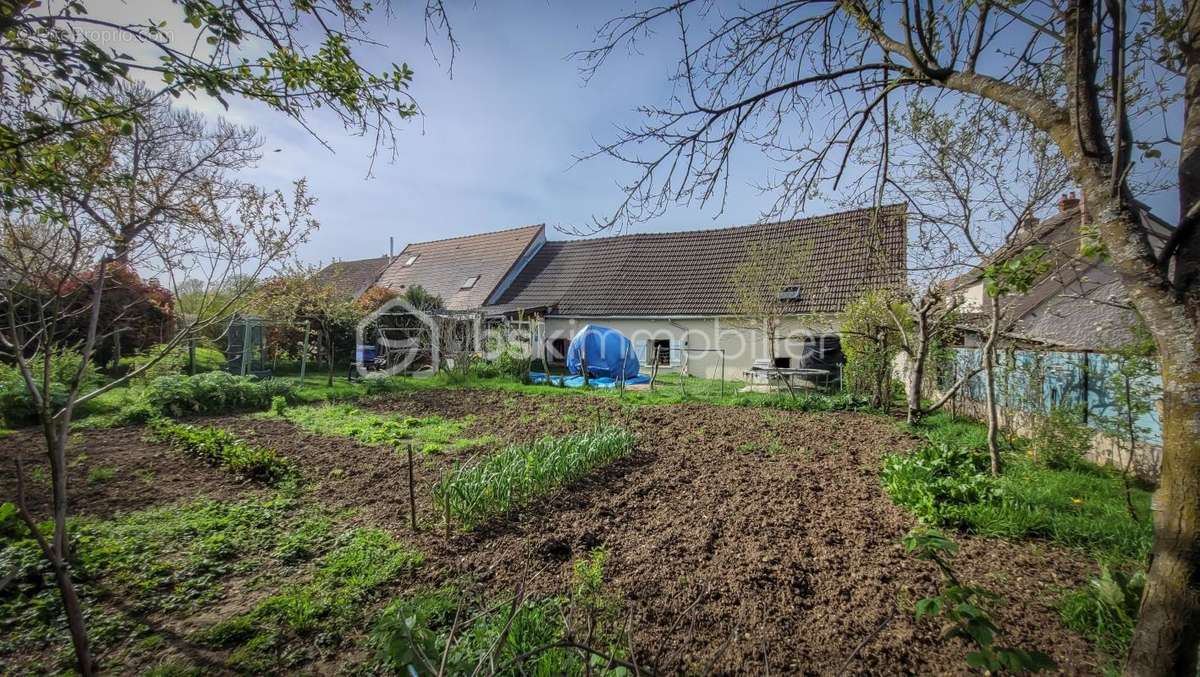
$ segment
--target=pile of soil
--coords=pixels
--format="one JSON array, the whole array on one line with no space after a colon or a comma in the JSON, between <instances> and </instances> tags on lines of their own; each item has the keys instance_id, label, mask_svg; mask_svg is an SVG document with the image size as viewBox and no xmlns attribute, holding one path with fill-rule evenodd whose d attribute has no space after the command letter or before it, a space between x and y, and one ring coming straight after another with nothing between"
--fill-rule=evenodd
<instances>
[{"instance_id":1,"label":"pile of soil","mask_svg":"<svg viewBox=\"0 0 1200 677\"><path fill-rule=\"evenodd\" d=\"M423 391L377 399L361 405L381 412L474 418L464 437L491 435L506 443L571 432L608 420L628 427L638 438L634 453L584 480L473 533L456 533L447 541L431 499L432 485L445 470L497 446L418 457L415 470L419 533L409 530L407 460L394 450L305 433L285 422L231 417L207 419L204 423L229 428L255 443L273 447L296 462L313 497L329 507L354 509L352 521L384 527L428 555L416 579L399 583L397 593L465 578L498 595L522 586L531 594L561 594L570 588L572 561L601 545L609 552L605 580L624 597L635 656L665 672L775 673L965 673L966 642L943 640L937 624L912 620L912 603L935 591L939 576L933 565L906 554L899 541L915 522L887 498L878 478L883 455L913 447L917 442L886 418L850 413L803 413L706 405L624 406L614 399L577 396L528 396L492 391ZM1081 584L1094 566L1085 554L1032 541L1015 543L958 536L962 549L954 564L963 579L998 591L1004 598L994 615L1003 632L999 644L1044 650L1069 674L1093 674L1100 671L1091 645L1062 626L1054 606L1064 589ZM167 484L151 496L122 480L72 489L79 511L103 514L193 495L228 496L243 488L220 472L143 441L136 430L85 432L74 453L87 455L76 474L95 464L116 468L118 477L149 466Z\"/></svg>"}]
</instances>

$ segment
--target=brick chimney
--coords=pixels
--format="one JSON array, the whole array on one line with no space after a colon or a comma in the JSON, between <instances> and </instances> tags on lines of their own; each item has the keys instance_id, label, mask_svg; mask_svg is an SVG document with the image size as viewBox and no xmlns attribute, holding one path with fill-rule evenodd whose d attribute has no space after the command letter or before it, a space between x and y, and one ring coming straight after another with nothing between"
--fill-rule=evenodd
<instances>
[{"instance_id":1,"label":"brick chimney","mask_svg":"<svg viewBox=\"0 0 1200 677\"><path fill-rule=\"evenodd\" d=\"M1075 192L1073 191L1061 196L1058 202L1058 207L1061 212L1066 212L1072 210L1080 205L1080 201Z\"/></svg>"}]
</instances>

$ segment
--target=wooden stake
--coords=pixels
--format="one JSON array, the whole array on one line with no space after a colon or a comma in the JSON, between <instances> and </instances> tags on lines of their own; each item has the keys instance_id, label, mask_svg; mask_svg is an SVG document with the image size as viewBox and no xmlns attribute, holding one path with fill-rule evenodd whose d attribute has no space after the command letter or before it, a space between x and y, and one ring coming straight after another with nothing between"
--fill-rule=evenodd
<instances>
[{"instance_id":1,"label":"wooden stake","mask_svg":"<svg viewBox=\"0 0 1200 677\"><path fill-rule=\"evenodd\" d=\"M409 492L410 514L411 527L414 532L418 531L415 504L414 474L413 461L414 457L413 452L413 444L410 442L407 449L408 463L408 484Z\"/></svg>"}]
</instances>

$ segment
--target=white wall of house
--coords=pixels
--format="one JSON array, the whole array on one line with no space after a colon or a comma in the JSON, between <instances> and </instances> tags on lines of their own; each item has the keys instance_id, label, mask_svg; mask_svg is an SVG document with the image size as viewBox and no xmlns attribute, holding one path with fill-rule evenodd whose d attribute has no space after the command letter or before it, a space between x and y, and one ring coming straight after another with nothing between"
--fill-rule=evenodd
<instances>
[{"instance_id":1,"label":"white wall of house","mask_svg":"<svg viewBox=\"0 0 1200 677\"><path fill-rule=\"evenodd\" d=\"M545 318L546 340L549 345L556 339L569 339L587 324L605 326L619 331L632 341L646 372L649 368L648 359L654 355L655 341L665 341L669 349L670 366L676 369L686 367L690 375L703 378L721 378L722 350L724 350L724 377L729 380L740 380L756 359L767 359L770 353L763 332L747 328L730 318L712 317L650 318L552 317ZM786 322L777 339L776 356L793 358L792 366L798 367L807 339L836 335L840 323L836 317L797 317Z\"/></svg>"}]
</instances>

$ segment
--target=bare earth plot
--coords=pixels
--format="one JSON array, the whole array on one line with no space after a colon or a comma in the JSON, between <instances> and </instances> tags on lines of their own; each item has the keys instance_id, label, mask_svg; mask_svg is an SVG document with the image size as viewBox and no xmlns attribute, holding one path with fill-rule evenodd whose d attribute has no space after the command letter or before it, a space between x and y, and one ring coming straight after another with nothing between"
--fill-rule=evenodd
<instances>
[{"instance_id":1,"label":"bare earth plot","mask_svg":"<svg viewBox=\"0 0 1200 677\"><path fill-rule=\"evenodd\" d=\"M932 592L938 576L932 565L907 556L898 542L915 522L890 502L879 482L882 455L917 443L886 418L848 413L800 413L695 404L625 407L609 398L523 396L501 392L454 390L394 395L359 405L375 413L471 418L462 436L491 441L464 449L417 456L418 534L409 529L406 458L392 449L308 433L279 418L223 417L202 421L234 431L250 442L275 448L299 468L302 501L334 511L356 526L382 529L424 555L422 564L389 584L388 598L454 581L500 596L522 585L533 595L560 595L571 585L571 562L603 544L609 556L604 578L625 602L634 656L669 673L965 673L965 643L943 641L936 625L913 622L912 602ZM445 535L431 498L433 484L456 463L496 451L504 444L586 429L599 421L619 423L637 435L634 453L586 479L474 532ZM1066 674L1093 674L1099 671L1092 646L1063 627L1054 606L1062 591L1084 582L1094 563L1081 553L1031 541L1017 543L964 537L956 565L963 577L1004 595L996 616L1005 644L1044 650ZM144 439L140 428L85 432L73 445L75 510L101 517L205 496L224 501L264 491ZM269 592L239 578L231 572L221 597L200 619L150 618L170 631L169 649L220 673L229 655L193 644L190 634L222 613L238 613ZM333 673L370 656L363 651L342 651L299 669ZM24 432L4 441L14 451L37 442ZM97 467L113 469L112 481L88 482ZM11 495L11 478L0 475L0 493ZM152 660L128 651L131 666Z\"/></svg>"}]
</instances>

